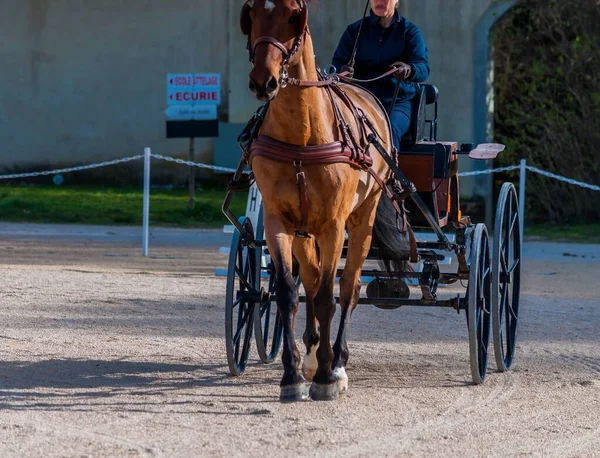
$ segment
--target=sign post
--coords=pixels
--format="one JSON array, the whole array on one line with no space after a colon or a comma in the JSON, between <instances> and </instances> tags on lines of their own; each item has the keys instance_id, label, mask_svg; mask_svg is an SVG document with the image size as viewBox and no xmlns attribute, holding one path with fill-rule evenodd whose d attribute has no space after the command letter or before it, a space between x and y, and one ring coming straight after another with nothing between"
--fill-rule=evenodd
<instances>
[{"instance_id":1,"label":"sign post","mask_svg":"<svg viewBox=\"0 0 600 458\"><path fill-rule=\"evenodd\" d=\"M218 137L217 105L221 103L221 81L220 74L212 73L181 73L181 74L167 74L167 108L164 113L170 119L167 123L167 138L189 138L189 161L195 162L194 139L202 137ZM194 167L190 166L188 182L189 186L189 195L188 208L193 209L195 205L195 172Z\"/></svg>"}]
</instances>

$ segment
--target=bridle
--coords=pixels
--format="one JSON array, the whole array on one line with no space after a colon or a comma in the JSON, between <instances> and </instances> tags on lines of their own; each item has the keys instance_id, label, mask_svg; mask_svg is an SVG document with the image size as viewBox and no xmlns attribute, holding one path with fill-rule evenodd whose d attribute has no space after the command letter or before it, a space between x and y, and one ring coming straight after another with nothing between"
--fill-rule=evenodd
<instances>
[{"instance_id":1,"label":"bridle","mask_svg":"<svg viewBox=\"0 0 600 458\"><path fill-rule=\"evenodd\" d=\"M249 48L250 62L254 65L254 57L257 47L261 44L272 45L276 47L282 52L283 56L280 73L280 85L283 89L288 85L290 80L288 71L291 58L298 52L304 34L308 32L308 28L305 28L304 33L297 36L295 39L291 49L288 51L282 43L270 36L264 36L257 38L251 51ZM250 37L248 37L249 45L250 48Z\"/></svg>"},{"instance_id":2,"label":"bridle","mask_svg":"<svg viewBox=\"0 0 600 458\"><path fill-rule=\"evenodd\" d=\"M253 45L251 41L252 22L250 18L250 12L254 4L254 0L247 0L242 9L240 19L241 32L247 36L247 50L251 64L254 65L254 59L258 46L264 44L274 46L282 52L282 60L279 81L280 87L284 88L288 86L305 87L323 87L339 84L340 80L347 82L362 83L375 81L388 76L393 73L396 69L391 70L378 77L371 80L360 80L349 77L346 73L337 74L333 73L320 77L319 81L305 81L294 78L290 78L288 71L290 62L294 55L298 53L300 47L307 34L310 34L308 27L308 8L305 0L295 0L301 8L300 17L300 22L295 39L292 45L291 49L287 49L281 42L270 36L262 36L257 38ZM359 30L352 55L355 56L360 34ZM361 23L361 29L367 12L366 8ZM369 0L367 0L367 9L369 4Z\"/></svg>"},{"instance_id":3,"label":"bridle","mask_svg":"<svg viewBox=\"0 0 600 458\"><path fill-rule=\"evenodd\" d=\"M254 0L248 0L242 9L241 18L241 24L242 32L247 35L247 49L251 64L254 65L254 59L257 47L262 44L270 45L274 46L281 51L283 57L281 65L279 83L282 88L287 87L290 82L288 70L291 60L298 52L303 39L309 32L307 22L307 6L304 0L296 0L301 8L300 16L304 24L299 27L291 49L288 50L281 42L270 36L264 36L258 37L252 46L251 39L251 22L247 19L250 10L254 4Z\"/></svg>"}]
</instances>

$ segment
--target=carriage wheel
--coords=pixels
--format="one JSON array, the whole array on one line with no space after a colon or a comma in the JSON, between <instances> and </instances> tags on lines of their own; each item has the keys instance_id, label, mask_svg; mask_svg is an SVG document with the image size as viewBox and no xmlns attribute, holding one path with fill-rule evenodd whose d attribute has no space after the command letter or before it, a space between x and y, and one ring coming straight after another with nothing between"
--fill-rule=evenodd
<instances>
[{"instance_id":1,"label":"carriage wheel","mask_svg":"<svg viewBox=\"0 0 600 458\"><path fill-rule=\"evenodd\" d=\"M521 260L521 236L517 193L512 183L504 183L501 190L497 206L494 233L492 261L493 268L492 321L496 364L499 371L504 372L511 366L514 354L518 321L520 286Z\"/></svg>"},{"instance_id":2,"label":"carriage wheel","mask_svg":"<svg viewBox=\"0 0 600 458\"><path fill-rule=\"evenodd\" d=\"M470 265L469 280L467 292L468 306L467 312L471 369L473 383L478 384L483 382L486 373L490 340L491 322L491 289L492 283L491 262L487 230L484 224L477 224L473 232L470 259Z\"/></svg>"},{"instance_id":3,"label":"carriage wheel","mask_svg":"<svg viewBox=\"0 0 600 458\"><path fill-rule=\"evenodd\" d=\"M267 364L273 362L278 355L281 345L283 333L283 324L276 304L272 303L270 299L271 295L275 294L275 275L273 272L269 278L268 287L268 292L269 298L265 297L260 306L255 308L254 326L256 339L257 351L262 362Z\"/></svg>"},{"instance_id":4,"label":"carriage wheel","mask_svg":"<svg viewBox=\"0 0 600 458\"><path fill-rule=\"evenodd\" d=\"M260 279L260 260L257 256L257 248L250 248L245 242L245 238L236 230L231 245L226 290L226 314L225 318L226 330L226 348L228 362L231 374L237 376L244 372L248 358L250 349L253 327L254 309L259 297ZM250 219L243 217L238 219L246 231L248 238L254 238L254 233Z\"/></svg>"},{"instance_id":5,"label":"carriage wheel","mask_svg":"<svg viewBox=\"0 0 600 458\"><path fill-rule=\"evenodd\" d=\"M271 363L277 356L281 346L283 331L283 324L276 304L273 304L270 299L271 295L275 294L275 273L273 270L269 277L267 290L268 296L265 294L259 306L255 307L254 314L254 326L257 349L260 358L263 363ZM256 240L260 240L264 239L263 211L261 206L257 225ZM259 266L261 264L262 252L262 248L258 250L259 262Z\"/></svg>"}]
</instances>

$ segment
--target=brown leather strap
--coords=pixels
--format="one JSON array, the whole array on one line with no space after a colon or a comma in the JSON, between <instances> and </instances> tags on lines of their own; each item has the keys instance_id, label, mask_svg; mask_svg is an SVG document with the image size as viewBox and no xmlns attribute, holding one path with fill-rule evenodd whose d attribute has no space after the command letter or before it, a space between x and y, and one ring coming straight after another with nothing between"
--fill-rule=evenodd
<instances>
[{"instance_id":1,"label":"brown leather strap","mask_svg":"<svg viewBox=\"0 0 600 458\"><path fill-rule=\"evenodd\" d=\"M255 54L257 46L264 43L273 45L279 49L283 54L284 58L289 56L290 53L284 45L275 39L269 36L260 36L255 42L251 53Z\"/></svg>"},{"instance_id":2,"label":"brown leather strap","mask_svg":"<svg viewBox=\"0 0 600 458\"><path fill-rule=\"evenodd\" d=\"M328 96L332 105L334 113L336 119L336 123L341 136L342 136L342 143L347 146L349 145L347 134L347 124L335 99L333 94L333 90L329 87L326 88L326 93Z\"/></svg>"},{"instance_id":3,"label":"brown leather strap","mask_svg":"<svg viewBox=\"0 0 600 458\"><path fill-rule=\"evenodd\" d=\"M394 73L398 70L395 66L394 68L375 78L365 80L357 79L350 77L346 76L348 72L344 72L345 74L346 75L342 74L339 75L342 80L347 81L354 83L369 83L377 81L386 77Z\"/></svg>"},{"instance_id":4,"label":"brown leather strap","mask_svg":"<svg viewBox=\"0 0 600 458\"><path fill-rule=\"evenodd\" d=\"M370 168L368 171L382 189L392 204L398 216L402 218L402 233L406 235L408 233L410 249L410 261L414 263L418 262L418 252L416 238L411 226L410 225L407 220L403 202L401 207L399 201L395 198L393 194L377 174Z\"/></svg>"},{"instance_id":5,"label":"brown leather strap","mask_svg":"<svg viewBox=\"0 0 600 458\"><path fill-rule=\"evenodd\" d=\"M339 74L333 74L318 81L314 81L302 80L295 78L288 78L287 81L288 85L291 85L299 87L320 87L337 86L340 82L340 78L347 78L348 72L344 72Z\"/></svg>"},{"instance_id":6,"label":"brown leather strap","mask_svg":"<svg viewBox=\"0 0 600 458\"><path fill-rule=\"evenodd\" d=\"M310 146L303 146L291 145L263 135L260 135L249 147L250 152L248 161L250 166L254 157L259 156L263 156L280 162L289 163L300 161L305 165L316 164L346 163L358 169L366 170L372 166L373 162L371 157L364 153L353 151L347 146L339 142L322 145Z\"/></svg>"},{"instance_id":7,"label":"brown leather strap","mask_svg":"<svg viewBox=\"0 0 600 458\"><path fill-rule=\"evenodd\" d=\"M297 171L296 177L299 190L299 198L302 217L300 230L296 231L296 236L302 238L309 238L310 236L307 229L308 223L308 216L310 212L310 201L306 184L306 177L303 171L301 161L295 161L294 165Z\"/></svg>"},{"instance_id":8,"label":"brown leather strap","mask_svg":"<svg viewBox=\"0 0 600 458\"><path fill-rule=\"evenodd\" d=\"M332 91L339 97L352 113L356 123L357 127L361 134L360 145L357 146L363 148L367 145L366 136L366 130L364 122L362 122L362 114L343 89L338 86L334 86L336 87L332 87ZM352 132L350 132L352 140L355 144L357 143L355 138L353 136Z\"/></svg>"},{"instance_id":9,"label":"brown leather strap","mask_svg":"<svg viewBox=\"0 0 600 458\"><path fill-rule=\"evenodd\" d=\"M325 80L317 81L310 81L293 78L288 78L287 82L289 85L293 85L299 87L325 87L339 84L340 79L346 82L359 83L368 83L377 81L390 75L397 71L397 67L392 69L377 77L372 79L364 80L356 79L349 76L349 72L346 71L338 74L335 74ZM255 43L255 48L261 39L266 38L260 42L268 42L282 49L286 49L280 43L273 39L268 39L271 37L260 37Z\"/></svg>"},{"instance_id":10,"label":"brown leather strap","mask_svg":"<svg viewBox=\"0 0 600 458\"><path fill-rule=\"evenodd\" d=\"M300 79L290 77L287 80L288 85L291 85L299 87L321 87L321 88L339 84L339 78L334 78L317 81L300 80Z\"/></svg>"},{"instance_id":11,"label":"brown leather strap","mask_svg":"<svg viewBox=\"0 0 600 458\"><path fill-rule=\"evenodd\" d=\"M410 253L410 262L415 263L419 262L418 250L416 238L414 232L411 227L410 224L407 224L407 229L409 237Z\"/></svg>"}]
</instances>

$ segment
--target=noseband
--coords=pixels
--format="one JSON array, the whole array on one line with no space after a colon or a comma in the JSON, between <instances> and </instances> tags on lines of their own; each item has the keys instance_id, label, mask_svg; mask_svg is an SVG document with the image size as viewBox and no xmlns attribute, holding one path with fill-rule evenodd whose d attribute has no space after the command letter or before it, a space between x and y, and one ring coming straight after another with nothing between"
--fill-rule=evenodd
<instances>
[{"instance_id":1,"label":"noseband","mask_svg":"<svg viewBox=\"0 0 600 458\"><path fill-rule=\"evenodd\" d=\"M303 35L302 33L296 37L291 49L289 50L280 42L272 37L268 36L264 36L257 38L251 51L249 51L250 57L250 62L254 65L254 57L257 47L261 44L273 45L282 52L283 57L280 74L280 86L283 88L287 87L289 79L288 69L291 58L298 52ZM304 33L307 33L308 28L305 28ZM248 39L250 49L250 36Z\"/></svg>"}]
</instances>

